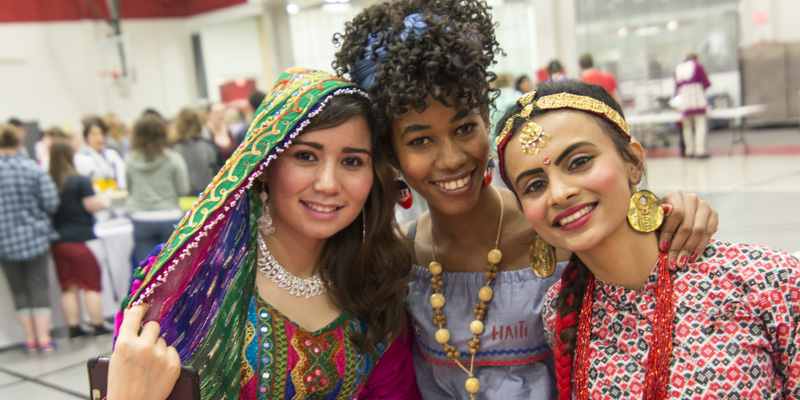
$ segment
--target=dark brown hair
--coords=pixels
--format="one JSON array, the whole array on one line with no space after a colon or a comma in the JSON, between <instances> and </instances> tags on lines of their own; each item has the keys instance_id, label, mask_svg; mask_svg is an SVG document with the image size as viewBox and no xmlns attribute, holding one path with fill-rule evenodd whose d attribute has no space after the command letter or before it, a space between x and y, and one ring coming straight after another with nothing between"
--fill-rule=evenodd
<instances>
[{"instance_id":1,"label":"dark brown hair","mask_svg":"<svg viewBox=\"0 0 800 400\"><path fill-rule=\"evenodd\" d=\"M340 307L363 319L366 323L367 331L362 335L355 331L352 337L354 344L364 351L376 342L384 342L390 334L394 335L400 332L405 320L404 296L412 265L411 249L407 241L397 234L397 227L394 217L394 207L397 191L393 170L387 156L386 143L376 139L373 132L372 141L373 184L362 214L349 225L327 240L318 261L317 268L328 281L328 289L334 302ZM304 133L337 126L355 117L364 117L374 133L375 120L371 117L369 100L361 95L346 94L332 96L320 113L313 117L304 129Z\"/></svg>"},{"instance_id":2,"label":"dark brown hair","mask_svg":"<svg viewBox=\"0 0 800 400\"><path fill-rule=\"evenodd\" d=\"M594 64L592 55L588 53L584 53L579 59L579 64L582 69L586 69L593 68Z\"/></svg>"},{"instance_id":3,"label":"dark brown hair","mask_svg":"<svg viewBox=\"0 0 800 400\"><path fill-rule=\"evenodd\" d=\"M92 127L96 126L100 128L103 136L106 136L108 128L107 127L101 118L93 115L85 117L82 121L83 123L83 135L84 139L87 139L89 133Z\"/></svg>"},{"instance_id":4,"label":"dark brown hair","mask_svg":"<svg viewBox=\"0 0 800 400\"><path fill-rule=\"evenodd\" d=\"M154 115L146 114L137 120L134 126L132 142L131 144L132 150L139 152L143 155L146 161L151 161L163 153L163 151L167 144L166 126L162 119Z\"/></svg>"},{"instance_id":5,"label":"dark brown hair","mask_svg":"<svg viewBox=\"0 0 800 400\"><path fill-rule=\"evenodd\" d=\"M69 177L76 174L73 162L73 158L74 150L69 139L65 137L53 136L50 147L49 172L59 191L62 192Z\"/></svg>"}]
</instances>

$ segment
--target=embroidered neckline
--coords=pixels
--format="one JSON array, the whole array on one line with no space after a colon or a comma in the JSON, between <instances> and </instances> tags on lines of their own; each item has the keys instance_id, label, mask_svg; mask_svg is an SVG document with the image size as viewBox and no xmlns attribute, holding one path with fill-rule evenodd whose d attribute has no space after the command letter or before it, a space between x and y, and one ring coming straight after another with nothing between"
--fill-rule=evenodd
<instances>
[{"instance_id":1,"label":"embroidered neckline","mask_svg":"<svg viewBox=\"0 0 800 400\"><path fill-rule=\"evenodd\" d=\"M314 337L322 335L339 328L346 328L347 320L350 316L350 312L344 311L327 325L315 331L311 331L300 325L263 299L260 295L257 285L254 290L254 294L256 302L256 306L264 307L276 314L282 319L288 322L298 329Z\"/></svg>"}]
</instances>

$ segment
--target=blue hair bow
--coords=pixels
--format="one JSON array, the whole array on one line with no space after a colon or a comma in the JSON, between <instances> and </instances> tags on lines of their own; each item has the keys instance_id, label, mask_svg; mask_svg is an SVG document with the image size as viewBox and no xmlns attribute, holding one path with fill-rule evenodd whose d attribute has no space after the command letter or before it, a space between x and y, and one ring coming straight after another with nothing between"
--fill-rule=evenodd
<instances>
[{"instance_id":1,"label":"blue hair bow","mask_svg":"<svg viewBox=\"0 0 800 400\"><path fill-rule=\"evenodd\" d=\"M374 82L377 69L381 62L386 59L389 55L384 46L377 47L379 40L376 34L369 34L367 41L367 49L363 57L356 60L351 73L352 80L361 87L367 90ZM421 13L414 13L404 17L404 24L405 28L400 34L401 39L405 41L410 35L417 39L422 34L428 31L428 25L423 21Z\"/></svg>"}]
</instances>

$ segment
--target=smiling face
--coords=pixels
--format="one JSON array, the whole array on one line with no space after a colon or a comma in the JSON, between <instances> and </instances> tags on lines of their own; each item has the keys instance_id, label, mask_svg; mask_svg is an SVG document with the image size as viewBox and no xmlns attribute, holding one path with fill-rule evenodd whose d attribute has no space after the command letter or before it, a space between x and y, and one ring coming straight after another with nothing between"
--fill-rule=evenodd
<instances>
[{"instance_id":1,"label":"smiling face","mask_svg":"<svg viewBox=\"0 0 800 400\"><path fill-rule=\"evenodd\" d=\"M642 174L639 167L623 159L607 131L602 128L600 119L583 112L570 110L560 110L550 112L532 119L552 138L538 155L524 154L518 138L518 131L510 140L505 151L505 165L507 176L520 200L524 213L535 229L547 242L556 247L578 252L590 249L623 230L630 230L626 219L632 188L641 178ZM630 145L634 155L641 159L643 152L639 144L633 141Z\"/></svg>"},{"instance_id":2,"label":"smiling face","mask_svg":"<svg viewBox=\"0 0 800 400\"><path fill-rule=\"evenodd\" d=\"M369 195L373 180L371 134L366 120L362 117L354 117L337 126L303 133L267 167L266 176L270 194L269 205L277 234L288 234L323 240L332 236L353 222L361 212Z\"/></svg>"},{"instance_id":3,"label":"smiling face","mask_svg":"<svg viewBox=\"0 0 800 400\"><path fill-rule=\"evenodd\" d=\"M430 207L451 215L457 215L469 211L475 206L481 189L489 154L488 121L480 115L477 110L458 110L453 107L449 107L438 101L432 101L423 112L409 111L394 120L392 126L392 141L404 178L412 188L424 197Z\"/></svg>"}]
</instances>

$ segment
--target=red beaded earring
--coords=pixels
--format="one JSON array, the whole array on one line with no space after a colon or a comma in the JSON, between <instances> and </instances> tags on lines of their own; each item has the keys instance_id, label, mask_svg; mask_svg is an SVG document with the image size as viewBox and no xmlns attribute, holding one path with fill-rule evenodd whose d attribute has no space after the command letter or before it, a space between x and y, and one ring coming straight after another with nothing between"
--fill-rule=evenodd
<instances>
[{"instance_id":1,"label":"red beaded earring","mask_svg":"<svg viewBox=\"0 0 800 400\"><path fill-rule=\"evenodd\" d=\"M491 183L493 179L493 176L495 168L495 163L493 159L490 154L488 161L487 166L485 173L484 180L484 187L488 187Z\"/></svg>"},{"instance_id":2,"label":"red beaded earring","mask_svg":"<svg viewBox=\"0 0 800 400\"><path fill-rule=\"evenodd\" d=\"M398 194L397 203L405 209L409 209L412 205L413 201L413 196L410 188L406 182L400 177L399 172L396 180L398 187Z\"/></svg>"}]
</instances>

